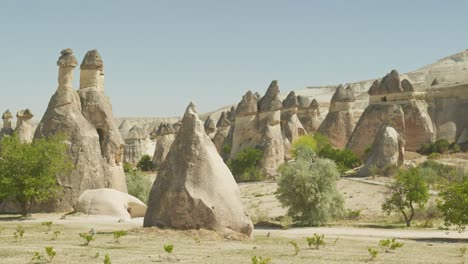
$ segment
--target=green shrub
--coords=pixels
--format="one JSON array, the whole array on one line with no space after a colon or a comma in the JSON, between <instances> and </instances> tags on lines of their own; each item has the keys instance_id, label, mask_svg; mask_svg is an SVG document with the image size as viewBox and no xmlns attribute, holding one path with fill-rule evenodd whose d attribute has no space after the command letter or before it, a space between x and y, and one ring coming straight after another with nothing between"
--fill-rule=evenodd
<instances>
[{"instance_id":1,"label":"green shrub","mask_svg":"<svg viewBox=\"0 0 468 264\"><path fill-rule=\"evenodd\" d=\"M358 210L347 209L346 214L346 218L352 220L358 219L360 217L361 211L362 210L356 209Z\"/></svg>"},{"instance_id":2,"label":"green shrub","mask_svg":"<svg viewBox=\"0 0 468 264\"><path fill-rule=\"evenodd\" d=\"M300 251L300 249L296 241L291 240L290 242L289 240L289 244L293 246L294 252L294 256L298 255L298 254Z\"/></svg>"},{"instance_id":3,"label":"green shrub","mask_svg":"<svg viewBox=\"0 0 468 264\"><path fill-rule=\"evenodd\" d=\"M318 153L318 146L316 139L312 136L308 135L304 135L299 137L295 140L292 143L291 149L291 153L294 158L297 158L298 154L298 149L306 147L312 150L316 153Z\"/></svg>"},{"instance_id":4,"label":"green shrub","mask_svg":"<svg viewBox=\"0 0 468 264\"><path fill-rule=\"evenodd\" d=\"M128 192L131 195L139 199L143 202L146 203L148 199L152 186L152 183L148 176L147 176L143 173L140 171L132 171L126 174L126 180Z\"/></svg>"},{"instance_id":5,"label":"green shrub","mask_svg":"<svg viewBox=\"0 0 468 264\"><path fill-rule=\"evenodd\" d=\"M225 144L223 145L221 150L222 154L227 155L229 155L230 154L232 149L232 145L230 144Z\"/></svg>"},{"instance_id":6,"label":"green shrub","mask_svg":"<svg viewBox=\"0 0 468 264\"><path fill-rule=\"evenodd\" d=\"M308 244L308 247L314 246L316 250L320 248L320 246L324 246L326 244L324 239L324 235L322 235L314 234L313 237L306 237L306 240Z\"/></svg>"},{"instance_id":7,"label":"green shrub","mask_svg":"<svg viewBox=\"0 0 468 264\"><path fill-rule=\"evenodd\" d=\"M21 225L17 225L13 234L13 236L17 242L18 240L20 241L22 240L25 232L24 227Z\"/></svg>"},{"instance_id":8,"label":"green shrub","mask_svg":"<svg viewBox=\"0 0 468 264\"><path fill-rule=\"evenodd\" d=\"M53 232L51 240L56 240L57 239L59 234L60 234L60 231L56 230L58 231L55 231Z\"/></svg>"},{"instance_id":9,"label":"green shrub","mask_svg":"<svg viewBox=\"0 0 468 264\"><path fill-rule=\"evenodd\" d=\"M233 174L237 182L259 181L263 179L264 177L263 173L257 168L258 165L263 156L263 152L261 150L254 148L246 148L241 151L237 153L235 157L228 162L228 166Z\"/></svg>"},{"instance_id":10,"label":"green shrub","mask_svg":"<svg viewBox=\"0 0 468 264\"><path fill-rule=\"evenodd\" d=\"M378 255L378 250L371 247L368 247L367 250L369 254L370 258L370 261L373 261Z\"/></svg>"},{"instance_id":11,"label":"green shrub","mask_svg":"<svg viewBox=\"0 0 468 264\"><path fill-rule=\"evenodd\" d=\"M441 186L444 186L453 182L462 182L468 180L468 175L464 168L460 167L452 166L439 163L433 160L428 160L420 164L418 168L421 170L421 174L424 178L427 183L432 187L437 189Z\"/></svg>"},{"instance_id":12,"label":"green shrub","mask_svg":"<svg viewBox=\"0 0 468 264\"><path fill-rule=\"evenodd\" d=\"M112 264L109 254L105 254L104 260L103 263L106 264Z\"/></svg>"},{"instance_id":13,"label":"green shrub","mask_svg":"<svg viewBox=\"0 0 468 264\"><path fill-rule=\"evenodd\" d=\"M174 246L173 248L173 244L164 244L163 247L164 251L169 254L172 253Z\"/></svg>"},{"instance_id":14,"label":"green shrub","mask_svg":"<svg viewBox=\"0 0 468 264\"><path fill-rule=\"evenodd\" d=\"M382 206L382 210L388 214L394 212L401 213L405 220L407 227L409 227L414 216L415 208L414 210L414 205L418 203L421 208L425 205L429 198L429 191L427 183L425 182L420 170L417 167L405 170L400 170L395 178L395 182L387 186L387 191L385 195L385 200Z\"/></svg>"},{"instance_id":15,"label":"green shrub","mask_svg":"<svg viewBox=\"0 0 468 264\"><path fill-rule=\"evenodd\" d=\"M56 252L53 247L45 247L45 250L48 257L46 258L44 255L39 252L34 252L34 256L32 257L31 262L33 262L40 261L40 262L44 261L49 262L49 263L53 261L54 257L56 256Z\"/></svg>"},{"instance_id":16,"label":"green shrub","mask_svg":"<svg viewBox=\"0 0 468 264\"><path fill-rule=\"evenodd\" d=\"M450 152L454 153L462 151L459 145L455 143L450 144L448 140L444 139L440 139L433 143L430 143L426 144L418 151L422 154L427 155L435 153L443 154L449 152Z\"/></svg>"},{"instance_id":17,"label":"green shrub","mask_svg":"<svg viewBox=\"0 0 468 264\"><path fill-rule=\"evenodd\" d=\"M155 166L153 162L152 163L152 158L148 155L144 155L138 162L137 164L137 168L143 171L153 171L155 168Z\"/></svg>"},{"instance_id":18,"label":"green shrub","mask_svg":"<svg viewBox=\"0 0 468 264\"><path fill-rule=\"evenodd\" d=\"M47 228L46 234L51 231L51 229L53 222L49 221L45 222L42 222L41 224L42 226L46 226Z\"/></svg>"},{"instance_id":19,"label":"green shrub","mask_svg":"<svg viewBox=\"0 0 468 264\"><path fill-rule=\"evenodd\" d=\"M439 153L434 152L430 154L429 154L427 158L427 159L432 160L438 159L441 158L441 154Z\"/></svg>"},{"instance_id":20,"label":"green shrub","mask_svg":"<svg viewBox=\"0 0 468 264\"><path fill-rule=\"evenodd\" d=\"M454 182L449 184L443 188L439 195L440 199L438 202L438 208L442 213L444 220L444 222L447 227L451 225L456 225L459 229L464 230L468 222L468 180L463 182Z\"/></svg>"},{"instance_id":21,"label":"green shrub","mask_svg":"<svg viewBox=\"0 0 468 264\"><path fill-rule=\"evenodd\" d=\"M86 246L89 245L90 242L95 240L95 238L93 234L85 233L80 233L79 235L84 241L82 245Z\"/></svg>"},{"instance_id":22,"label":"green shrub","mask_svg":"<svg viewBox=\"0 0 468 264\"><path fill-rule=\"evenodd\" d=\"M282 165L277 169L280 175L276 195L278 199L283 206L288 208L288 215L305 225L321 225L332 219L339 217L343 215L343 199L336 188L336 181L339 177L339 173L334 162L324 159L316 158L310 159L313 153L311 149L309 154L305 153L301 153L296 160Z\"/></svg>"},{"instance_id":23,"label":"green shrub","mask_svg":"<svg viewBox=\"0 0 468 264\"><path fill-rule=\"evenodd\" d=\"M259 257L255 256L254 256L251 258L252 264L267 264L271 263L271 259L269 258L264 258L260 256Z\"/></svg>"},{"instance_id":24,"label":"green shrub","mask_svg":"<svg viewBox=\"0 0 468 264\"><path fill-rule=\"evenodd\" d=\"M123 166L124 173L128 173L133 171L134 169L132 165L133 164L127 163L129 162L125 162L124 161Z\"/></svg>"},{"instance_id":25,"label":"green shrub","mask_svg":"<svg viewBox=\"0 0 468 264\"><path fill-rule=\"evenodd\" d=\"M403 247L404 243L398 242L397 242L395 238L391 239L379 240L379 245L385 253L386 252L391 252L398 248L399 248Z\"/></svg>"},{"instance_id":26,"label":"green shrub","mask_svg":"<svg viewBox=\"0 0 468 264\"><path fill-rule=\"evenodd\" d=\"M342 150L335 148L330 145L326 145L318 154L319 157L333 160L337 165L340 173L344 173L350 169L360 166L362 163L360 159L350 150L348 149Z\"/></svg>"},{"instance_id":27,"label":"green shrub","mask_svg":"<svg viewBox=\"0 0 468 264\"><path fill-rule=\"evenodd\" d=\"M120 243L119 239L124 236L127 235L127 231L123 230L117 230L119 231L115 231L113 232L114 240L115 243Z\"/></svg>"}]
</instances>

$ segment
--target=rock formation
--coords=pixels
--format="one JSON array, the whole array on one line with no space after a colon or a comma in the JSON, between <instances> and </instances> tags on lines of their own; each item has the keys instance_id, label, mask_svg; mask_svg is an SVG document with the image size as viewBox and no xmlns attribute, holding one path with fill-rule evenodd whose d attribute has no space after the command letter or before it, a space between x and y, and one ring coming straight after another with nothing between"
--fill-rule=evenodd
<instances>
[{"instance_id":1,"label":"rock formation","mask_svg":"<svg viewBox=\"0 0 468 264\"><path fill-rule=\"evenodd\" d=\"M204 124L204 128L206 133L211 137L209 138L213 138L215 134L216 130L216 123L212 117L210 115L206 120Z\"/></svg>"},{"instance_id":2,"label":"rock formation","mask_svg":"<svg viewBox=\"0 0 468 264\"><path fill-rule=\"evenodd\" d=\"M343 149L346 145L348 139L353 131L355 124L353 110L353 106L355 99L354 92L349 86L345 89L341 84L337 88L331 100L329 112L324 120L319 127L318 132L328 137L331 144L338 148Z\"/></svg>"},{"instance_id":3,"label":"rock formation","mask_svg":"<svg viewBox=\"0 0 468 264\"><path fill-rule=\"evenodd\" d=\"M298 109L299 104L296 96L294 90L288 94L286 99L282 102L281 119L281 126L283 138L284 146L284 159L288 160L292 158L290 151L291 151L291 146L294 140L296 140L298 137L307 134L297 115Z\"/></svg>"},{"instance_id":4,"label":"rock formation","mask_svg":"<svg viewBox=\"0 0 468 264\"><path fill-rule=\"evenodd\" d=\"M112 189L95 189L93 190L86 190L79 198L75 210L77 212L89 215L104 215L117 217L121 219L128 220L135 217L144 217L147 210L147 206L137 198L128 194Z\"/></svg>"},{"instance_id":5,"label":"rock formation","mask_svg":"<svg viewBox=\"0 0 468 264\"><path fill-rule=\"evenodd\" d=\"M123 138L125 139L128 135L130 131L130 130L133 126L131 124L128 120L124 120L120 125L118 129L122 137Z\"/></svg>"},{"instance_id":6,"label":"rock formation","mask_svg":"<svg viewBox=\"0 0 468 264\"><path fill-rule=\"evenodd\" d=\"M405 134L405 150L415 151L419 150L424 144L433 142L435 138L435 134L432 122L428 112L428 104L423 100L416 98L414 90L411 84L406 80L401 81L397 71L393 70L390 74L388 74L380 81L375 81L369 90L370 100L369 105L361 116L346 146L359 156L363 157L365 148L372 145L379 130L386 122L396 105L400 106L404 112Z\"/></svg>"},{"instance_id":7,"label":"rock formation","mask_svg":"<svg viewBox=\"0 0 468 264\"><path fill-rule=\"evenodd\" d=\"M23 110L18 111L16 116L17 118L17 122L15 132L21 142L28 142L28 143L32 142L34 135L34 127L31 125L30 120L34 115L32 114L31 110L27 109Z\"/></svg>"},{"instance_id":8,"label":"rock formation","mask_svg":"<svg viewBox=\"0 0 468 264\"><path fill-rule=\"evenodd\" d=\"M125 138L125 145L124 160L129 163L136 164L147 152L146 148L147 144L146 140L148 137L148 133L143 129L136 125L129 130L129 131Z\"/></svg>"},{"instance_id":9,"label":"rock formation","mask_svg":"<svg viewBox=\"0 0 468 264\"><path fill-rule=\"evenodd\" d=\"M153 157L153 163L156 169L160 167L166 157L175 138L177 127L174 123L174 125L167 123L161 123L158 128L156 134L156 146L155 151Z\"/></svg>"},{"instance_id":10,"label":"rock formation","mask_svg":"<svg viewBox=\"0 0 468 264\"><path fill-rule=\"evenodd\" d=\"M251 91L248 91L243 97L241 101L238 105L236 109L234 127L232 145L231 153L230 157L235 157L238 152L248 147L255 147L257 143L258 139L257 122L257 101L254 95Z\"/></svg>"},{"instance_id":11,"label":"rock formation","mask_svg":"<svg viewBox=\"0 0 468 264\"><path fill-rule=\"evenodd\" d=\"M216 125L217 129L217 131L215 135L212 140L218 152L222 157L223 155L223 147L228 136L230 128L230 122L227 118L227 113L223 111Z\"/></svg>"},{"instance_id":12,"label":"rock formation","mask_svg":"<svg viewBox=\"0 0 468 264\"><path fill-rule=\"evenodd\" d=\"M0 141L2 137L8 135L13 135L14 131L12 127L12 122L13 116L10 111L11 110L7 110L2 114L3 125L2 129L0 131Z\"/></svg>"},{"instance_id":13,"label":"rock formation","mask_svg":"<svg viewBox=\"0 0 468 264\"><path fill-rule=\"evenodd\" d=\"M243 208L238 187L231 173L219 155L210 139L205 133L203 124L199 119L194 106L191 102L184 115L181 128L168 154L159 171L150 194L147 212L144 219L144 227L156 226L180 229L195 229L204 228L222 233L235 232L251 236L253 227L250 219Z\"/></svg>"},{"instance_id":14,"label":"rock formation","mask_svg":"<svg viewBox=\"0 0 468 264\"><path fill-rule=\"evenodd\" d=\"M57 90L50 100L48 107L37 128L35 134L35 138L47 137L62 133L66 135L70 155L75 166L74 170L69 175L58 175L57 181L63 188L59 198L52 201L42 208L44 211L70 211L76 203L81 194L86 190L90 189L107 188L115 188L126 193L126 185L122 167L113 162L112 166L122 171L114 175L109 171L109 165L103 142L104 132L93 126L85 117L82 110L82 105L79 94L72 88L73 71L77 64L76 58L74 57L71 49L66 49L61 52L61 56L57 63L59 67L58 87ZM112 131L120 135L118 131Z\"/></svg>"},{"instance_id":15,"label":"rock formation","mask_svg":"<svg viewBox=\"0 0 468 264\"><path fill-rule=\"evenodd\" d=\"M312 102L306 97L302 96L298 96L297 99L299 104L298 108L297 115L306 132L310 134L315 134L320 126L323 120L320 113L319 104L316 99L313 99Z\"/></svg>"}]
</instances>

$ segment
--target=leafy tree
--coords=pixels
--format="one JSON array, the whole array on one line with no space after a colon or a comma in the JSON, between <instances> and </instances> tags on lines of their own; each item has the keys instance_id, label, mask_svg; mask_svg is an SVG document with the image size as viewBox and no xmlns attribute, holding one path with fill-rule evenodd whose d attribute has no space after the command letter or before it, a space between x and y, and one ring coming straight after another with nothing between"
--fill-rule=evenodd
<instances>
[{"instance_id":1,"label":"leafy tree","mask_svg":"<svg viewBox=\"0 0 468 264\"><path fill-rule=\"evenodd\" d=\"M68 152L68 148L64 141L64 137L59 135L53 137L37 139L30 143L22 143L17 136L4 137L0 143L0 199L11 199L17 202L21 210L21 215L26 216L29 212L33 202L43 202L51 199L57 196L60 189L56 179L58 173L67 174L72 170L73 166Z\"/></svg>"},{"instance_id":2,"label":"leafy tree","mask_svg":"<svg viewBox=\"0 0 468 264\"><path fill-rule=\"evenodd\" d=\"M304 148L298 155L296 160L280 166L278 170L280 174L276 195L278 199L284 207L288 207L288 215L295 220L307 225L321 225L334 218L341 216L343 213L343 199L336 189L336 181L339 177L339 173L334 162L326 159L317 158L311 149Z\"/></svg>"},{"instance_id":3,"label":"leafy tree","mask_svg":"<svg viewBox=\"0 0 468 264\"><path fill-rule=\"evenodd\" d=\"M140 171L133 171L133 170L127 173L126 174L126 180L128 192L131 195L141 200L142 202L146 203L148 199L152 186L152 183L148 176L144 175L145 174Z\"/></svg>"},{"instance_id":4,"label":"leafy tree","mask_svg":"<svg viewBox=\"0 0 468 264\"><path fill-rule=\"evenodd\" d=\"M151 157L149 155L145 155L144 154L137 164L137 168L143 171L150 171L154 170L155 166L153 162L152 161Z\"/></svg>"},{"instance_id":5,"label":"leafy tree","mask_svg":"<svg viewBox=\"0 0 468 264\"><path fill-rule=\"evenodd\" d=\"M258 181L263 179L263 175L261 171L257 167L264 153L260 150L255 148L246 148L241 151L237 153L235 157L228 162L228 166L233 174L237 182L254 181Z\"/></svg>"},{"instance_id":6,"label":"leafy tree","mask_svg":"<svg viewBox=\"0 0 468 264\"><path fill-rule=\"evenodd\" d=\"M411 169L399 171L395 178L395 182L391 184L387 187L387 191L384 203L382 205L382 210L388 214L394 212L398 212L402 214L405 220L407 227L410 227L415 212L414 205L417 204L422 207L426 204L429 198L428 186L423 177L420 170L417 168L411 168Z\"/></svg>"},{"instance_id":7,"label":"leafy tree","mask_svg":"<svg viewBox=\"0 0 468 264\"><path fill-rule=\"evenodd\" d=\"M461 182L454 182L446 186L439 194L439 197L443 199L438 202L438 208L442 213L444 221L447 226L451 225L455 225L463 230L468 224L468 181Z\"/></svg>"}]
</instances>

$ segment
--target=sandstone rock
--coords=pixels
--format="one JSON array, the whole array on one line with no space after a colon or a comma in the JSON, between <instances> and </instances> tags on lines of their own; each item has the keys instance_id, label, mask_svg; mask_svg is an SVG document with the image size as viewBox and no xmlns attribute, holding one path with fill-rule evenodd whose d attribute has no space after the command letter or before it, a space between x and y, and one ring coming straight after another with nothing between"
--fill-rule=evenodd
<instances>
[{"instance_id":1,"label":"sandstone rock","mask_svg":"<svg viewBox=\"0 0 468 264\"><path fill-rule=\"evenodd\" d=\"M414 88L412 84L407 79L403 79L401 83L402 87L405 92L413 92L414 90Z\"/></svg>"},{"instance_id":2,"label":"sandstone rock","mask_svg":"<svg viewBox=\"0 0 468 264\"><path fill-rule=\"evenodd\" d=\"M267 90L264 96L258 100L258 111L260 112L273 111L281 110L282 106L282 102L279 98L279 89L278 82L277 80L273 80Z\"/></svg>"},{"instance_id":3,"label":"sandstone rock","mask_svg":"<svg viewBox=\"0 0 468 264\"><path fill-rule=\"evenodd\" d=\"M230 126L230 122L227 117L227 113L226 112L222 112L220 117L216 125L217 128L225 127L229 127Z\"/></svg>"},{"instance_id":4,"label":"sandstone rock","mask_svg":"<svg viewBox=\"0 0 468 264\"><path fill-rule=\"evenodd\" d=\"M353 90L348 86L346 89L341 85L337 87L336 91L331 100L329 112L318 129L318 132L328 137L331 144L338 148L343 149L345 146L355 126L355 123L353 111L353 104L355 100Z\"/></svg>"},{"instance_id":5,"label":"sandstone rock","mask_svg":"<svg viewBox=\"0 0 468 264\"><path fill-rule=\"evenodd\" d=\"M147 152L146 148L147 144L146 140L148 136L147 132L143 129L136 125L130 129L125 139L125 147L124 160L129 163L136 164Z\"/></svg>"},{"instance_id":6,"label":"sandstone rock","mask_svg":"<svg viewBox=\"0 0 468 264\"><path fill-rule=\"evenodd\" d=\"M157 138L155 151L153 157L153 163L157 170L163 162L166 157L175 138L176 130L173 124L165 123L161 123L159 126L156 134Z\"/></svg>"},{"instance_id":7,"label":"sandstone rock","mask_svg":"<svg viewBox=\"0 0 468 264\"><path fill-rule=\"evenodd\" d=\"M227 143L226 140L227 136L228 138L230 127L230 122L227 118L227 113L223 111L217 123L217 130L215 135L212 140L218 152L222 157L223 155L223 146Z\"/></svg>"},{"instance_id":8,"label":"sandstone rock","mask_svg":"<svg viewBox=\"0 0 468 264\"><path fill-rule=\"evenodd\" d=\"M310 99L308 97L299 95L298 97L297 95L297 100L299 105L299 109L305 109L309 108L309 107L311 103Z\"/></svg>"},{"instance_id":9,"label":"sandstone rock","mask_svg":"<svg viewBox=\"0 0 468 264\"><path fill-rule=\"evenodd\" d=\"M375 81L369 90L369 95L376 95L387 94L403 92L404 90L400 78L399 74L396 70L392 70L391 72L384 77L383 77L381 81L377 80ZM408 90L409 88L408 83L404 82Z\"/></svg>"},{"instance_id":10,"label":"sandstone rock","mask_svg":"<svg viewBox=\"0 0 468 264\"><path fill-rule=\"evenodd\" d=\"M12 127L12 123L11 120L13 119L13 115L11 114L10 110L6 110L2 115L3 125L2 129L0 131L0 141L2 137L8 135L8 136L13 135L14 131Z\"/></svg>"},{"instance_id":11,"label":"sandstone rock","mask_svg":"<svg viewBox=\"0 0 468 264\"><path fill-rule=\"evenodd\" d=\"M79 198L74 212L80 212L89 215L103 215L112 216L127 220L136 217L142 217L146 214L147 208L145 204L137 198L125 193L112 189L96 189L85 191Z\"/></svg>"},{"instance_id":12,"label":"sandstone rock","mask_svg":"<svg viewBox=\"0 0 468 264\"><path fill-rule=\"evenodd\" d=\"M104 170L106 177L111 178L112 186L110 187L125 192L127 191L125 177L122 164L125 146L125 144L116 124L112 111L112 107L109 99L104 93L104 75L102 71L103 63L101 58L97 50L89 50L86 54L80 67L80 88L78 91L80 98L82 109L82 113L87 120L91 123L98 133L100 146L102 155L107 161L104 165Z\"/></svg>"},{"instance_id":13,"label":"sandstone rock","mask_svg":"<svg viewBox=\"0 0 468 264\"><path fill-rule=\"evenodd\" d=\"M216 123L212 117L210 115L206 120L204 124L204 127L205 131L210 137L211 138L213 137L215 132L216 132Z\"/></svg>"},{"instance_id":14,"label":"sandstone rock","mask_svg":"<svg viewBox=\"0 0 468 264\"><path fill-rule=\"evenodd\" d=\"M401 160L400 155L401 154L398 136L397 131L393 127L389 126L383 126L375 138L371 152L365 164L361 169L358 174L358 176L363 177L369 176L372 174L370 170L374 166L381 170L388 166L398 166Z\"/></svg>"},{"instance_id":15,"label":"sandstone rock","mask_svg":"<svg viewBox=\"0 0 468 264\"><path fill-rule=\"evenodd\" d=\"M81 194L88 189L109 188L119 188L123 191L126 191L126 186L122 168L121 178L115 182L115 177L109 173L107 158L104 150L100 145L103 133L91 124L84 116L82 110L82 104L79 96L77 92L73 90L72 84L74 64L75 59L70 57L72 56L70 50L63 51L58 63L59 67L59 71L58 86L57 90L50 100L48 107L37 128L34 137L36 138L53 136L59 133L64 133L67 137L67 143L69 146L69 153L76 168L68 175L58 175L57 180L62 187L62 191L58 198L42 206L37 210L44 211L70 211L76 203ZM119 132L115 130L114 132L120 136ZM68 61L72 63L64 63Z\"/></svg>"},{"instance_id":16,"label":"sandstone rock","mask_svg":"<svg viewBox=\"0 0 468 264\"><path fill-rule=\"evenodd\" d=\"M34 116L31 111L32 110L26 109L18 111L16 116L17 118L17 122L15 132L21 142L28 142L28 143L32 142L34 135L34 128L29 120Z\"/></svg>"},{"instance_id":17,"label":"sandstone rock","mask_svg":"<svg viewBox=\"0 0 468 264\"><path fill-rule=\"evenodd\" d=\"M233 130L232 147L230 156L233 157L240 151L248 147L254 147L258 144L257 115L257 101L251 91L248 91L243 97L241 101L238 105L236 109L236 115Z\"/></svg>"},{"instance_id":18,"label":"sandstone rock","mask_svg":"<svg viewBox=\"0 0 468 264\"><path fill-rule=\"evenodd\" d=\"M299 106L297 115L306 132L310 134L315 134L320 126L323 120L320 112L319 105L316 99L311 100L313 101L303 99L299 100L302 96L298 96Z\"/></svg>"},{"instance_id":19,"label":"sandstone rock","mask_svg":"<svg viewBox=\"0 0 468 264\"><path fill-rule=\"evenodd\" d=\"M254 95L251 91L248 91L243 97L241 101L238 105L235 112L236 116L251 115L256 114L258 109L257 106L257 100Z\"/></svg>"},{"instance_id":20,"label":"sandstone rock","mask_svg":"<svg viewBox=\"0 0 468 264\"><path fill-rule=\"evenodd\" d=\"M121 124L118 129L121 134L122 138L124 138L125 139L128 135L130 131L130 130L133 126L131 125L130 121L126 120L124 120Z\"/></svg>"},{"instance_id":21,"label":"sandstone rock","mask_svg":"<svg viewBox=\"0 0 468 264\"><path fill-rule=\"evenodd\" d=\"M231 173L219 155L210 139L205 133L203 124L198 117L194 106L191 102L184 115L181 128L168 154L159 171L150 194L147 212L144 219L144 227L155 226L182 229L195 229L204 228L224 233L234 231L251 237L253 227L249 217L245 212L241 201L238 187Z\"/></svg>"},{"instance_id":22,"label":"sandstone rock","mask_svg":"<svg viewBox=\"0 0 468 264\"><path fill-rule=\"evenodd\" d=\"M226 118L230 121L228 122L233 123L235 119L236 111L236 109L233 105L230 110L226 113Z\"/></svg>"},{"instance_id":23,"label":"sandstone rock","mask_svg":"<svg viewBox=\"0 0 468 264\"><path fill-rule=\"evenodd\" d=\"M294 91L293 91L288 94L287 98L283 102L283 108L281 111L281 126L283 139L284 149L284 159L288 160L292 158L291 153L291 145L298 137L307 134L297 115L298 110L296 109L299 105L297 98Z\"/></svg>"}]
</instances>

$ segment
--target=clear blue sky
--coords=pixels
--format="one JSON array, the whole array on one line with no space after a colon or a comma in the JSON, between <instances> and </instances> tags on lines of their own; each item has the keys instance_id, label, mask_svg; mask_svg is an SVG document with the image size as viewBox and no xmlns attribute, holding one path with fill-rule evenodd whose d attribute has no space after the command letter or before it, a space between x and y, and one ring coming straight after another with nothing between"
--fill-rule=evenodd
<instances>
[{"instance_id":1,"label":"clear blue sky","mask_svg":"<svg viewBox=\"0 0 468 264\"><path fill-rule=\"evenodd\" d=\"M227 104L238 102L248 88L263 93L272 79L278 79L283 92L311 85L337 84L382 76L394 68L402 72L413 70L444 57L468 48L468 1L432 1L326 0L321 1L305 0L247 0L225 1L219 0L115 1L45 1L1 0L0 7L0 111L10 108L13 112L29 106L40 120L57 85L57 60L61 49L71 47L80 63L87 49L98 49L105 63L106 93L111 98L115 116L180 116L190 100L194 100L202 112L212 110ZM75 86L78 85L79 70L75 74Z\"/></svg>"}]
</instances>

